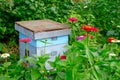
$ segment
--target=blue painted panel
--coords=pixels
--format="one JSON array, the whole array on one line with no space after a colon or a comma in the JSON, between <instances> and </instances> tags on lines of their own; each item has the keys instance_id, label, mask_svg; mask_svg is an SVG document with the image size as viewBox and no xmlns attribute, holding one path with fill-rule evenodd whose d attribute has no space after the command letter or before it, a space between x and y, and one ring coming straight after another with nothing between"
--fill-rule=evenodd
<instances>
[{"instance_id":1,"label":"blue painted panel","mask_svg":"<svg viewBox=\"0 0 120 80\"><path fill-rule=\"evenodd\" d=\"M54 38L50 38L46 39L47 41L46 47L47 46L53 45L60 44L68 43L68 36L61 36ZM41 39L37 40L37 47L40 47L45 46L45 43L44 43L40 41L45 41L45 39Z\"/></svg>"},{"instance_id":2,"label":"blue painted panel","mask_svg":"<svg viewBox=\"0 0 120 80\"><path fill-rule=\"evenodd\" d=\"M33 41L29 42L29 44L35 47L42 47L46 45L41 41L43 41L47 40L47 42L46 46L56 45L57 44L61 44L68 43L68 35L64 35L66 36L61 36L49 38L43 39L31 40ZM21 33L19 33L19 38L26 38L27 36Z\"/></svg>"}]
</instances>

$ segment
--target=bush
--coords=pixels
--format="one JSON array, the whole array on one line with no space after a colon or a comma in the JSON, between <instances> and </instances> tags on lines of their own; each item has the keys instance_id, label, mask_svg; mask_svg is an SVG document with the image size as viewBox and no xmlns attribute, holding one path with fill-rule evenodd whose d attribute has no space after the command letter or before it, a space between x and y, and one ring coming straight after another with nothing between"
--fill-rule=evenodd
<instances>
[{"instance_id":1,"label":"bush","mask_svg":"<svg viewBox=\"0 0 120 80\"><path fill-rule=\"evenodd\" d=\"M11 40L16 39L17 35L17 33L14 29L14 22L17 21L27 20L46 19L51 19L59 22L66 23L68 18L68 17L73 16L79 18L79 24L76 24L80 26L84 24L87 24L99 27L102 35L112 36L120 36L120 31L119 26L120 28L120 21L119 23L120 17L120 1L118 0L108 1L110 0L58 0L20 0L0 0L0 23L1 21L0 28L0 40Z\"/></svg>"},{"instance_id":2,"label":"bush","mask_svg":"<svg viewBox=\"0 0 120 80\"><path fill-rule=\"evenodd\" d=\"M52 0L49 1L45 0L46 1L40 0L19 0L21 1L17 0L8 0L10 1L5 0L1 0L0 3L0 23L1 21L0 28L0 39L1 41L4 40L16 39L17 34L15 30L14 29L14 23L15 21L28 20L45 19L50 19L61 22L64 22L67 18L66 16L70 15L69 14L69 10L72 6L73 5L71 1L70 0L66 1L67 0L62 1Z\"/></svg>"}]
</instances>

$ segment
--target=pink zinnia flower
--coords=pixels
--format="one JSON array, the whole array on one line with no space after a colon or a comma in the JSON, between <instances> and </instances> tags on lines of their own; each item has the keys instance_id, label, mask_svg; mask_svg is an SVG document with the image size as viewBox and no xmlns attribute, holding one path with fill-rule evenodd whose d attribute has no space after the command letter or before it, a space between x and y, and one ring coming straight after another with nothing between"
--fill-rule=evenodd
<instances>
[{"instance_id":1,"label":"pink zinnia flower","mask_svg":"<svg viewBox=\"0 0 120 80\"><path fill-rule=\"evenodd\" d=\"M69 21L72 22L77 22L79 20L77 18L73 17L69 18Z\"/></svg>"},{"instance_id":2,"label":"pink zinnia flower","mask_svg":"<svg viewBox=\"0 0 120 80\"><path fill-rule=\"evenodd\" d=\"M63 56L60 56L60 60L66 60L66 56L65 55L61 55Z\"/></svg>"},{"instance_id":3,"label":"pink zinnia flower","mask_svg":"<svg viewBox=\"0 0 120 80\"><path fill-rule=\"evenodd\" d=\"M20 42L30 42L31 40L31 38L22 38L21 37Z\"/></svg>"},{"instance_id":4,"label":"pink zinnia flower","mask_svg":"<svg viewBox=\"0 0 120 80\"><path fill-rule=\"evenodd\" d=\"M79 36L78 35L77 40L82 40L87 36Z\"/></svg>"}]
</instances>

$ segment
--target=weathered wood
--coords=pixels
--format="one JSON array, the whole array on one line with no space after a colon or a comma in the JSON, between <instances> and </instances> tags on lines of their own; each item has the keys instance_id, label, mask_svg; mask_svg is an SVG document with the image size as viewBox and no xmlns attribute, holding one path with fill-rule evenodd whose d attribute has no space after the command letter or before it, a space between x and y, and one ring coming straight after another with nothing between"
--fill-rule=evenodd
<instances>
[{"instance_id":1,"label":"weathered wood","mask_svg":"<svg viewBox=\"0 0 120 80\"><path fill-rule=\"evenodd\" d=\"M23 21L17 22L15 23L25 28L26 29L27 29L35 33L38 32L44 32L57 30L68 29L69 29L71 28L63 24L50 20L34 20L30 21Z\"/></svg>"},{"instance_id":2,"label":"weathered wood","mask_svg":"<svg viewBox=\"0 0 120 80\"><path fill-rule=\"evenodd\" d=\"M67 26L54 21L48 20L36 20L32 21L26 21L16 22L15 25L15 29L21 33L24 34L29 37L33 39L35 39L46 38L59 36L68 35L70 34L70 27Z\"/></svg>"}]
</instances>

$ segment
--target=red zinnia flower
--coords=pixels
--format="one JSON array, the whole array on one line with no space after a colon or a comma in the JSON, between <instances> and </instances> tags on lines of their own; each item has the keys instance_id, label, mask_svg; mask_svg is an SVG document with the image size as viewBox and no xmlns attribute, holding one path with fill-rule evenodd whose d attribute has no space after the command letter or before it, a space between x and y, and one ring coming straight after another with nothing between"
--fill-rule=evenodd
<instances>
[{"instance_id":1,"label":"red zinnia flower","mask_svg":"<svg viewBox=\"0 0 120 80\"><path fill-rule=\"evenodd\" d=\"M83 25L85 26L82 26L82 29L86 30L88 32L93 31L94 32L98 32L98 29L95 27L87 25Z\"/></svg>"},{"instance_id":2,"label":"red zinnia flower","mask_svg":"<svg viewBox=\"0 0 120 80\"><path fill-rule=\"evenodd\" d=\"M88 36L86 35L88 34L84 34L84 37Z\"/></svg>"},{"instance_id":3,"label":"red zinnia flower","mask_svg":"<svg viewBox=\"0 0 120 80\"><path fill-rule=\"evenodd\" d=\"M89 36L91 39L95 37L94 36L90 34ZM86 35L88 34L84 34L84 37L88 36Z\"/></svg>"},{"instance_id":4,"label":"red zinnia flower","mask_svg":"<svg viewBox=\"0 0 120 80\"><path fill-rule=\"evenodd\" d=\"M22 38L21 37L20 42L30 42L31 40L31 38Z\"/></svg>"},{"instance_id":5,"label":"red zinnia flower","mask_svg":"<svg viewBox=\"0 0 120 80\"><path fill-rule=\"evenodd\" d=\"M66 56L65 55L61 55L63 56L60 56L60 60L66 60Z\"/></svg>"},{"instance_id":6,"label":"red zinnia flower","mask_svg":"<svg viewBox=\"0 0 120 80\"><path fill-rule=\"evenodd\" d=\"M92 35L90 35L91 40L93 38L95 37Z\"/></svg>"},{"instance_id":7,"label":"red zinnia flower","mask_svg":"<svg viewBox=\"0 0 120 80\"><path fill-rule=\"evenodd\" d=\"M81 27L83 28L81 29L87 30L85 31L90 32L92 30L92 26L86 25Z\"/></svg>"},{"instance_id":8,"label":"red zinnia flower","mask_svg":"<svg viewBox=\"0 0 120 80\"><path fill-rule=\"evenodd\" d=\"M108 42L111 42L117 40L116 38L109 37L108 40Z\"/></svg>"},{"instance_id":9,"label":"red zinnia flower","mask_svg":"<svg viewBox=\"0 0 120 80\"><path fill-rule=\"evenodd\" d=\"M94 32L98 32L99 31L98 28L94 27L92 27L92 31Z\"/></svg>"},{"instance_id":10,"label":"red zinnia flower","mask_svg":"<svg viewBox=\"0 0 120 80\"><path fill-rule=\"evenodd\" d=\"M77 18L73 17L69 18L69 21L72 22L77 22L79 20Z\"/></svg>"}]
</instances>

